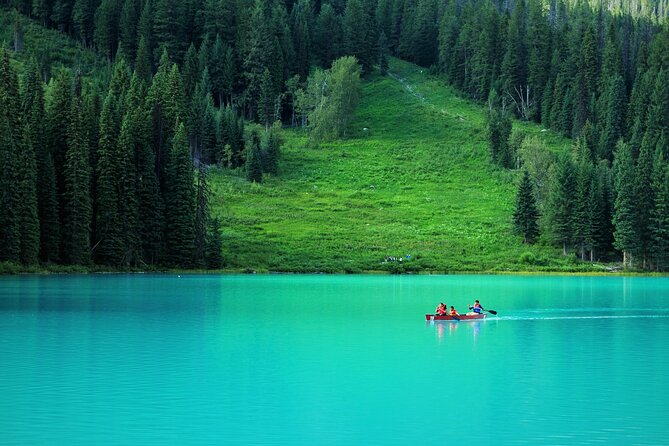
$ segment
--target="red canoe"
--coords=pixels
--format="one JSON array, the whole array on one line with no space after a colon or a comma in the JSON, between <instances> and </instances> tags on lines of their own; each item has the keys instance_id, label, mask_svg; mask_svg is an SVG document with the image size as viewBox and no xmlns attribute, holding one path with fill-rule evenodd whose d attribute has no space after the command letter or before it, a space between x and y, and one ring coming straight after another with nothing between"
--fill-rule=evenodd
<instances>
[{"instance_id":1,"label":"red canoe","mask_svg":"<svg viewBox=\"0 0 669 446\"><path fill-rule=\"evenodd\" d=\"M487 314L481 312L481 314L453 316L447 315L440 316L431 314L426 314L426 321L437 320L462 320L479 319L483 319L487 317Z\"/></svg>"}]
</instances>

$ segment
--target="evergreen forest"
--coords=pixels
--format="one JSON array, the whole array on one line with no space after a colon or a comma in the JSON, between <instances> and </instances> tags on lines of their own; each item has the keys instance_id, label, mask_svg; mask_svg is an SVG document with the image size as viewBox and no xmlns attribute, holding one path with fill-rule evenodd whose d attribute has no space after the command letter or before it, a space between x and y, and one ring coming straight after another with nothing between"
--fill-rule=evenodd
<instances>
[{"instance_id":1,"label":"evergreen forest","mask_svg":"<svg viewBox=\"0 0 669 446\"><path fill-rule=\"evenodd\" d=\"M226 269L239 271L356 272L379 270L398 272L609 270L667 271L669 267L669 7L668 0L28 0L0 0L0 271L25 271L74 267L92 270Z\"/></svg>"}]
</instances>

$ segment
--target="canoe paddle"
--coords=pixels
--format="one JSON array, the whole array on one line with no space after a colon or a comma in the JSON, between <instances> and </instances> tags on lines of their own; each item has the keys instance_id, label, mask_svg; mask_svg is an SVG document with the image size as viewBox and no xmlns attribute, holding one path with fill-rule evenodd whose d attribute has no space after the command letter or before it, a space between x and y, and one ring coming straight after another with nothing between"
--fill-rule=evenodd
<instances>
[{"instance_id":1,"label":"canoe paddle","mask_svg":"<svg viewBox=\"0 0 669 446\"><path fill-rule=\"evenodd\" d=\"M497 311L493 310L483 310L490 313L494 315L497 315Z\"/></svg>"}]
</instances>

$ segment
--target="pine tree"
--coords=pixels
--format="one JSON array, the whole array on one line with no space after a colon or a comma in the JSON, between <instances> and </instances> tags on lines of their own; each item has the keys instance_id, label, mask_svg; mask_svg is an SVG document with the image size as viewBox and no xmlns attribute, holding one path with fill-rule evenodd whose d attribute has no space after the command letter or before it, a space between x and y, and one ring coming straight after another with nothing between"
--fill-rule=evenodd
<instances>
[{"instance_id":1,"label":"pine tree","mask_svg":"<svg viewBox=\"0 0 669 446\"><path fill-rule=\"evenodd\" d=\"M40 229L38 215L37 190L37 169L34 146L31 137L31 126L26 124L21 142L22 146L18 154L16 194L18 207L16 214L20 235L20 258L22 263L28 265L36 264L38 262L40 245Z\"/></svg>"},{"instance_id":2,"label":"pine tree","mask_svg":"<svg viewBox=\"0 0 669 446\"><path fill-rule=\"evenodd\" d=\"M152 54L147 41L145 37L141 35L138 47L134 67L138 75L146 84L150 84L152 80L153 69Z\"/></svg>"},{"instance_id":3,"label":"pine tree","mask_svg":"<svg viewBox=\"0 0 669 446\"><path fill-rule=\"evenodd\" d=\"M94 39L97 50L111 60L115 57L119 39L119 27L118 27L121 5L119 0L103 0L95 13L95 26Z\"/></svg>"},{"instance_id":4,"label":"pine tree","mask_svg":"<svg viewBox=\"0 0 669 446\"><path fill-rule=\"evenodd\" d=\"M155 155L149 141L151 124L145 96L146 84L137 71L132 79L127 106L130 114L128 120L133 125L133 143L136 156L136 191L138 231L141 258L144 263L153 265L159 263L162 257L164 228L163 207L159 181L156 171L156 164Z\"/></svg>"},{"instance_id":5,"label":"pine tree","mask_svg":"<svg viewBox=\"0 0 669 446\"><path fill-rule=\"evenodd\" d=\"M614 163L615 179L615 187L617 192L614 206L613 221L614 229L614 247L623 252L623 266L627 268L631 267L633 263L633 253L638 251L639 245L638 234L636 228L636 215L634 183L634 163L630 146L619 140L616 150Z\"/></svg>"},{"instance_id":6,"label":"pine tree","mask_svg":"<svg viewBox=\"0 0 669 446\"><path fill-rule=\"evenodd\" d=\"M655 147L651 147L646 144L642 144L636 164L634 172L634 182L633 182L635 225L637 233L637 246L633 253L641 260L643 269L645 269L648 255L651 236L650 231L650 222L654 201L652 184L653 180L653 164L655 151Z\"/></svg>"},{"instance_id":7,"label":"pine tree","mask_svg":"<svg viewBox=\"0 0 669 446\"><path fill-rule=\"evenodd\" d=\"M137 55L138 41L138 30L141 4L139 0L124 0L119 19L119 28L120 46L130 61L135 60Z\"/></svg>"},{"instance_id":8,"label":"pine tree","mask_svg":"<svg viewBox=\"0 0 669 446\"><path fill-rule=\"evenodd\" d=\"M153 37L156 50L155 59L159 58L160 54L165 50L173 60L181 61L189 43L182 34L182 28L184 21L184 3L176 0L155 0L155 4L153 16Z\"/></svg>"},{"instance_id":9,"label":"pine tree","mask_svg":"<svg viewBox=\"0 0 669 446\"><path fill-rule=\"evenodd\" d=\"M593 29L590 25L585 31L582 40L580 55L578 62L578 70L576 76L574 87L577 93L576 96L572 133L576 136L580 135L581 128L587 120L592 118L592 109L591 102L596 93L597 87L597 58L596 37Z\"/></svg>"},{"instance_id":10,"label":"pine tree","mask_svg":"<svg viewBox=\"0 0 669 446\"><path fill-rule=\"evenodd\" d=\"M26 68L21 90L22 106L22 118L24 123L29 126L29 134L35 156L37 173L36 178L36 190L38 202L38 212L40 248L40 258L46 262L56 262L59 257L60 231L58 219L58 205L56 194L55 174L52 156L46 143L44 116L45 112L44 87L41 77L40 69L34 57L29 62Z\"/></svg>"},{"instance_id":11,"label":"pine tree","mask_svg":"<svg viewBox=\"0 0 669 446\"><path fill-rule=\"evenodd\" d=\"M118 177L120 173L118 136L119 132L119 125L116 110L118 109L116 96L110 89L103 106L100 122L100 136L98 154L96 194L96 236L94 256L96 263L107 265L121 265L124 249L118 208L119 198L119 182Z\"/></svg>"},{"instance_id":12,"label":"pine tree","mask_svg":"<svg viewBox=\"0 0 669 446\"><path fill-rule=\"evenodd\" d=\"M90 263L91 257L90 233L91 215L89 150L86 136L85 119L83 115L82 97L75 97L72 101L70 116L70 125L68 129L67 148L65 163L65 213L63 229L63 242L64 260L71 264L85 265Z\"/></svg>"},{"instance_id":13,"label":"pine tree","mask_svg":"<svg viewBox=\"0 0 669 446\"><path fill-rule=\"evenodd\" d=\"M210 213L209 203L211 195L211 191L208 182L208 174L206 165L199 162L196 180L196 200L195 223L195 265L201 268L206 267L207 261L207 233L209 225L209 211Z\"/></svg>"},{"instance_id":14,"label":"pine tree","mask_svg":"<svg viewBox=\"0 0 669 446\"><path fill-rule=\"evenodd\" d=\"M330 66L333 61L342 55L343 47L343 33L341 17L336 14L331 4L326 3L321 6L320 13L316 21L313 38L314 41L313 50L318 65L326 68Z\"/></svg>"},{"instance_id":15,"label":"pine tree","mask_svg":"<svg viewBox=\"0 0 669 446\"><path fill-rule=\"evenodd\" d=\"M365 7L366 5L363 0L350 0L346 3L346 7L343 19L344 53L350 55L355 56L360 62L363 73L370 73L377 58L375 47L378 40L369 40L374 37L373 32L376 28L369 23L372 19L374 10Z\"/></svg>"},{"instance_id":16,"label":"pine tree","mask_svg":"<svg viewBox=\"0 0 669 446\"><path fill-rule=\"evenodd\" d=\"M281 123L277 120L266 133L262 143L263 147L263 154L262 158L263 162L263 171L274 175L278 174L278 167L280 156L280 149L282 142L280 134L281 130Z\"/></svg>"},{"instance_id":17,"label":"pine tree","mask_svg":"<svg viewBox=\"0 0 669 446\"><path fill-rule=\"evenodd\" d=\"M135 160L138 149L146 144L144 140L146 133L146 129L141 127L141 118L134 104L126 104L127 111L122 123L118 140L118 175L117 179L118 189L118 225L121 229L122 253L122 264L126 266L137 262L140 256L140 246L138 214L138 202L136 188L136 167Z\"/></svg>"},{"instance_id":18,"label":"pine tree","mask_svg":"<svg viewBox=\"0 0 669 446\"><path fill-rule=\"evenodd\" d=\"M21 260L20 194L17 188L21 149L22 150L19 93L17 76L9 61L8 53L4 48L0 48L0 210L0 260L8 260L17 262Z\"/></svg>"},{"instance_id":19,"label":"pine tree","mask_svg":"<svg viewBox=\"0 0 669 446\"><path fill-rule=\"evenodd\" d=\"M528 48L528 84L530 88L530 93L534 100L534 106L531 115L537 122L541 121L542 101L550 72L550 43L551 29L546 18L543 14L541 2L529 1L529 20L527 36Z\"/></svg>"},{"instance_id":20,"label":"pine tree","mask_svg":"<svg viewBox=\"0 0 669 446\"><path fill-rule=\"evenodd\" d=\"M251 147L247 150L249 151L247 155L246 164L247 179L252 182L258 183L262 183L262 155L261 155L259 138L256 132L253 132L251 139Z\"/></svg>"},{"instance_id":21,"label":"pine tree","mask_svg":"<svg viewBox=\"0 0 669 446\"><path fill-rule=\"evenodd\" d=\"M195 235L194 227L195 221L195 207L194 172L184 123L178 122L173 140L172 149L167 172L168 179L166 183L165 208L166 234L165 233L166 249L165 259L170 266L184 268L193 266Z\"/></svg>"},{"instance_id":22,"label":"pine tree","mask_svg":"<svg viewBox=\"0 0 669 446\"><path fill-rule=\"evenodd\" d=\"M534 195L532 183L528 171L524 169L524 174L518 189L516 200L516 206L513 215L513 221L516 232L522 235L525 243L533 243L539 233L538 221L539 215Z\"/></svg>"},{"instance_id":23,"label":"pine tree","mask_svg":"<svg viewBox=\"0 0 669 446\"><path fill-rule=\"evenodd\" d=\"M209 218L209 225L207 235L207 240L206 263L208 269L219 269L223 267L223 260L221 228L220 220L217 218Z\"/></svg>"},{"instance_id":24,"label":"pine tree","mask_svg":"<svg viewBox=\"0 0 669 446\"><path fill-rule=\"evenodd\" d=\"M550 227L550 231L555 241L561 244L563 249L563 255L567 255L567 247L573 241L574 235L574 207L573 192L575 188L575 174L572 160L569 155L561 155L552 169L547 211Z\"/></svg>"},{"instance_id":25,"label":"pine tree","mask_svg":"<svg viewBox=\"0 0 669 446\"><path fill-rule=\"evenodd\" d=\"M654 205L651 214L651 248L648 252L652 253L654 265L657 271L666 271L669 266L669 177L664 156L664 148L658 145L655 155L654 163L653 182L653 187Z\"/></svg>"},{"instance_id":26,"label":"pine tree","mask_svg":"<svg viewBox=\"0 0 669 446\"><path fill-rule=\"evenodd\" d=\"M577 157L577 163L575 174L575 189L573 192L573 221L574 241L580 253L581 260L586 260L586 254L587 240L591 230L590 221L591 193L593 186L593 168L590 156L590 152L584 137L577 138L576 145L576 152L580 152Z\"/></svg>"},{"instance_id":27,"label":"pine tree","mask_svg":"<svg viewBox=\"0 0 669 446\"><path fill-rule=\"evenodd\" d=\"M501 108L497 103L496 93L493 89L490 94L486 116L486 134L492 161L499 166L509 168L513 167L513 158L510 153L509 148L509 139L512 128L511 118L503 106Z\"/></svg>"},{"instance_id":28,"label":"pine tree","mask_svg":"<svg viewBox=\"0 0 669 446\"><path fill-rule=\"evenodd\" d=\"M313 14L313 8L311 0L298 0L293 7L292 14L293 46L295 53L295 65L294 70L301 78L306 79L311 65Z\"/></svg>"},{"instance_id":29,"label":"pine tree","mask_svg":"<svg viewBox=\"0 0 669 446\"><path fill-rule=\"evenodd\" d=\"M601 159L605 159L611 161L613 157L613 150L617 141L624 135L624 130L626 111L626 96L624 80L621 76L614 76L610 82L607 91L606 109L604 111L604 126L600 137L598 154Z\"/></svg>"},{"instance_id":30,"label":"pine tree","mask_svg":"<svg viewBox=\"0 0 669 446\"><path fill-rule=\"evenodd\" d=\"M74 28L78 35L84 47L88 47L92 45L95 26L95 14L96 2L93 0L75 0L72 13L73 14L72 18L74 23Z\"/></svg>"},{"instance_id":31,"label":"pine tree","mask_svg":"<svg viewBox=\"0 0 669 446\"><path fill-rule=\"evenodd\" d=\"M274 85L269 71L266 67L261 80L260 91L257 107L257 113L259 120L265 127L266 131L269 129L270 124L274 119L274 109L276 93L274 89Z\"/></svg>"},{"instance_id":32,"label":"pine tree","mask_svg":"<svg viewBox=\"0 0 669 446\"><path fill-rule=\"evenodd\" d=\"M526 27L525 20L525 4L524 0L516 0L509 23L508 30L505 55L502 63L501 72L502 91L506 94L511 95L518 104L521 101L518 92L523 90L527 81L527 62L525 40Z\"/></svg>"},{"instance_id":33,"label":"pine tree","mask_svg":"<svg viewBox=\"0 0 669 446\"><path fill-rule=\"evenodd\" d=\"M0 206L0 214L0 261L8 260L16 262L20 262L20 231L18 213L18 197L15 190L18 159L17 144L13 137L13 133L6 115L0 112ZM4 99L0 95L0 102Z\"/></svg>"}]
</instances>

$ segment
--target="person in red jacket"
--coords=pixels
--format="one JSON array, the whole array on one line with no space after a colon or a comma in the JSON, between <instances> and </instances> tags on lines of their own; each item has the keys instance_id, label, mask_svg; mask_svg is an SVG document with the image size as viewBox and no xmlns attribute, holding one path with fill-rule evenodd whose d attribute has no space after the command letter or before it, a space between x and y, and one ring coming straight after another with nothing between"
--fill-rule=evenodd
<instances>
[{"instance_id":1,"label":"person in red jacket","mask_svg":"<svg viewBox=\"0 0 669 446\"><path fill-rule=\"evenodd\" d=\"M436 315L442 316L443 315L447 314L447 308L446 306L443 302L439 304L435 310Z\"/></svg>"},{"instance_id":2,"label":"person in red jacket","mask_svg":"<svg viewBox=\"0 0 669 446\"><path fill-rule=\"evenodd\" d=\"M450 315L453 316L459 316L459 314L454 308L454 306L451 306L450 309Z\"/></svg>"}]
</instances>

